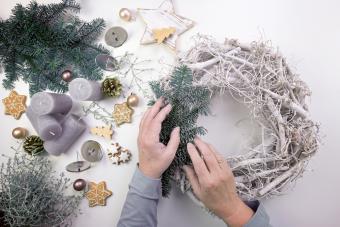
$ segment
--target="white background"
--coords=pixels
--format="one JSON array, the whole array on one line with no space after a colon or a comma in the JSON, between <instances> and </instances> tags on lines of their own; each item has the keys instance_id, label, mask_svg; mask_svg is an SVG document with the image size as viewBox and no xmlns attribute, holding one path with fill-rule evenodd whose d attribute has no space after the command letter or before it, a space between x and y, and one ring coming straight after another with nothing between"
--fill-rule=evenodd
<instances>
[{"instance_id":1,"label":"white background","mask_svg":"<svg viewBox=\"0 0 340 227\"><path fill-rule=\"evenodd\" d=\"M339 130L340 64L339 56L340 50L340 2L335 0L275 0L271 1L259 0L214 0L204 1L190 0L184 1L174 0L177 13L194 20L197 26L181 36L179 43L180 51L189 48L191 41L190 37L197 33L208 34L223 42L225 37L236 38L246 42L259 39L272 40L273 46L278 46L301 77L313 90L310 108L313 118L320 122L323 138L323 144L319 152L311 161L307 171L297 183L295 188L283 196L269 199L263 202L274 226L306 227L319 226L339 226L340 182L338 165L340 161ZM83 200L81 206L83 214L74 220L74 226L90 227L95 226L107 227L116 225L124 202L130 180L138 158L138 153L136 143L138 123L142 113L147 108L144 101L136 110L132 124L124 125L115 131L114 139L133 152L133 160L129 164L121 166L113 166L106 157L88 171L77 174L67 174L71 179L81 178L98 182L104 179L114 194L107 202L107 207L88 208L88 202ZM130 35L126 44L114 50L113 54L118 55L128 51L133 52L142 58L154 59L155 68L159 68L159 59L172 64L175 54L161 45L140 46L139 42L145 26L138 17L135 22L125 23L118 18L118 9L125 7L133 9L140 8L157 8L161 1L152 0L81 0L81 16L86 19L101 17L107 21L108 27L119 25L125 27ZM202 227L207 226L225 226L221 222L192 205L190 201L177 191L173 191L172 198L161 200L159 212L159 227L175 226L179 227L190 226ZM220 150L224 151L237 146L233 138L233 124L222 123L233 111L228 105L221 108L214 108L216 118L204 119L200 121L209 129L209 135L205 138ZM11 131L14 127L21 126L27 127L34 133L25 115L19 121L0 113L1 129L1 153L8 154L12 152L9 147L17 142L11 137ZM82 142L90 138L98 140L105 148L109 148L109 142L85 133L67 154L52 158L58 171L64 169L65 165L74 160ZM29 0L1 0L0 17L4 19L8 17L11 8L18 2L27 4ZM26 84L18 83L16 89L20 94L29 94ZM117 101L109 100L102 103L110 109ZM90 126L101 125L90 117L86 120ZM0 97L4 98L9 92L1 88ZM3 105L0 105L0 112L4 112ZM41 0L37 2L52 2L52 0L45 1Z\"/></svg>"}]
</instances>

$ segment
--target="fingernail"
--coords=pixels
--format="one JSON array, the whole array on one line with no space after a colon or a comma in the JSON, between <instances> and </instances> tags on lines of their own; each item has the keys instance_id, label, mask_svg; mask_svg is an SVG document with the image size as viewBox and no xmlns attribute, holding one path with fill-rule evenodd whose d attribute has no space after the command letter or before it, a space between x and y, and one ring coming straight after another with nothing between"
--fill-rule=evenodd
<instances>
[{"instance_id":1,"label":"fingernail","mask_svg":"<svg viewBox=\"0 0 340 227\"><path fill-rule=\"evenodd\" d=\"M181 131L180 130L180 127L178 125L177 128L176 126L174 130L177 132Z\"/></svg>"}]
</instances>

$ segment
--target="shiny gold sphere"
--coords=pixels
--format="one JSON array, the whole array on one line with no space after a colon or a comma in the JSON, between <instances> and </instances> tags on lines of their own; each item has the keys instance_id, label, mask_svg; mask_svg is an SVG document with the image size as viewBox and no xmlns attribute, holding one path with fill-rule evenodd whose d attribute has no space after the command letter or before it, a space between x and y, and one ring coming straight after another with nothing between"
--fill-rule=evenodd
<instances>
[{"instance_id":1,"label":"shiny gold sphere","mask_svg":"<svg viewBox=\"0 0 340 227\"><path fill-rule=\"evenodd\" d=\"M126 8L122 8L121 10L120 8L119 15L119 16L122 20L127 21L131 21L132 17L132 14L130 10Z\"/></svg>"},{"instance_id":2,"label":"shiny gold sphere","mask_svg":"<svg viewBox=\"0 0 340 227\"><path fill-rule=\"evenodd\" d=\"M70 70L66 70L64 71L63 71L61 75L62 79L66 82L68 82L72 80L72 72Z\"/></svg>"},{"instance_id":3,"label":"shiny gold sphere","mask_svg":"<svg viewBox=\"0 0 340 227\"><path fill-rule=\"evenodd\" d=\"M139 99L137 95L133 93L127 98L127 102L128 106L133 107L137 106L139 102Z\"/></svg>"},{"instance_id":4,"label":"shiny gold sphere","mask_svg":"<svg viewBox=\"0 0 340 227\"><path fill-rule=\"evenodd\" d=\"M16 127L18 128L14 128L12 131L12 136L17 139L22 139L26 138L26 137L28 134L28 130L24 128L20 127Z\"/></svg>"}]
</instances>

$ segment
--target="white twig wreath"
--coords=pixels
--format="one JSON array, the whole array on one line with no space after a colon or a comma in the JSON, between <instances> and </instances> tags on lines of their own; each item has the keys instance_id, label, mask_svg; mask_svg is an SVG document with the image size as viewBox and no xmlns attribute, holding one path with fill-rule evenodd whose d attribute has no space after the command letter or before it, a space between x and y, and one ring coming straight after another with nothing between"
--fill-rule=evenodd
<instances>
[{"instance_id":1,"label":"white twig wreath","mask_svg":"<svg viewBox=\"0 0 340 227\"><path fill-rule=\"evenodd\" d=\"M226 39L224 44L218 43L205 36L198 36L195 46L179 56L179 63L186 65L193 70L194 84L206 85L216 95L227 92L235 99L248 107L252 117L262 128L262 143L251 149L247 154L226 158L235 175L237 191L242 198L248 200L257 199L282 193L284 187L294 182L303 172L311 156L315 154L319 147L318 126L310 117L305 100L311 93L308 87L289 67L284 57L265 42L254 42L248 45L240 43L232 39ZM183 173L177 179L182 191L187 193L195 201L200 203L193 195L188 182Z\"/></svg>"}]
</instances>

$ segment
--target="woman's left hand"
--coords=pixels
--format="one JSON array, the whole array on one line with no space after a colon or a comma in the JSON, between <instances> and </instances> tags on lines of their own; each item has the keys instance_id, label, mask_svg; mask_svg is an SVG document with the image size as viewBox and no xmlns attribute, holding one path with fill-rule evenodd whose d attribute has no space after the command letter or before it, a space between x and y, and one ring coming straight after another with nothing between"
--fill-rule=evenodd
<instances>
[{"instance_id":1,"label":"woman's left hand","mask_svg":"<svg viewBox=\"0 0 340 227\"><path fill-rule=\"evenodd\" d=\"M160 178L163 172L168 168L175 156L178 147L180 142L180 131L179 127L174 128L171 134L169 142L166 146L159 141L159 135L161 131L162 123L170 112L172 108L170 104L164 106L164 99L160 97L156 102L144 115L141 121L139 129L138 143L139 153L139 168L142 172L145 175L152 178Z\"/></svg>"}]
</instances>

